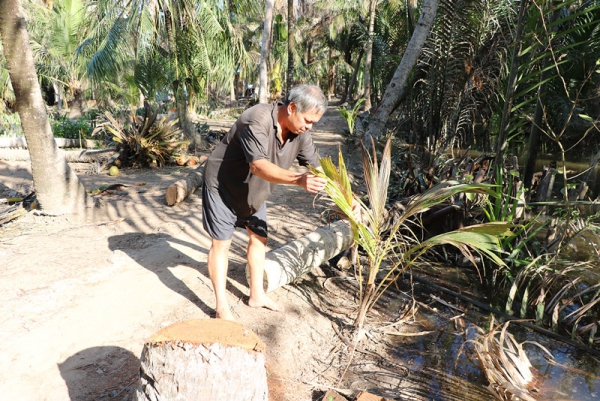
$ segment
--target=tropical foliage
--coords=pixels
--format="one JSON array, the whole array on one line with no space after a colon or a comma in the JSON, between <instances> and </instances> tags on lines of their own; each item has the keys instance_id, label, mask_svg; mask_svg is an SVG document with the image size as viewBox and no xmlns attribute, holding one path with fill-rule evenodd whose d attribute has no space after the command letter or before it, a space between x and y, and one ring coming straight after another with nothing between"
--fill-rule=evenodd
<instances>
[{"instance_id":1,"label":"tropical foliage","mask_svg":"<svg viewBox=\"0 0 600 401\"><path fill-rule=\"evenodd\" d=\"M131 109L129 115L118 119L107 111L105 115L107 121L98 125L97 130L104 129L113 134L113 141L117 143L117 150L124 165L130 165L136 167L163 166L175 159L179 152L187 147L187 142L180 140L181 132L175 126L176 121L167 121L166 117L157 118L157 113L151 111L149 107L145 107L143 116L136 115L135 109Z\"/></svg>"},{"instance_id":2,"label":"tropical foliage","mask_svg":"<svg viewBox=\"0 0 600 401\"><path fill-rule=\"evenodd\" d=\"M363 269L359 259L356 273L359 284L359 299L360 307L354 326L362 327L367 313L390 284L400 277L403 272L410 267L426 252L434 246L453 245L473 260L471 250L484 255L499 265L505 264L498 255L500 248L499 238L510 235L510 225L503 223L471 226L463 229L445 233L425 239L421 238L415 230L421 215L455 195L462 193L492 193L492 186L487 184L466 184L450 181L444 182L411 199L399 216L394 216L392 222L387 207L388 188L391 168L391 141L388 140L382 154L380 164L375 151L371 155L363 145L363 165L368 201L368 205L353 195L348 174L340 152L338 169L329 157L321 159L322 174L319 170L313 169L313 173L327 179L326 192L351 222L355 240L365 253L368 265ZM384 263L390 263L389 268L382 278L378 276ZM360 213L352 209L355 204L360 205Z\"/></svg>"}]
</instances>

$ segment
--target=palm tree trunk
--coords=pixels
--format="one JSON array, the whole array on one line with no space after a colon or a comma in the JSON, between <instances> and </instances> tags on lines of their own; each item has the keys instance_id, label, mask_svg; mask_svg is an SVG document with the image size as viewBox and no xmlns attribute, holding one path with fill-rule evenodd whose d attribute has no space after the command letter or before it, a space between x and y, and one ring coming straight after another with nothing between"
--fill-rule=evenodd
<instances>
[{"instance_id":1,"label":"palm tree trunk","mask_svg":"<svg viewBox=\"0 0 600 401\"><path fill-rule=\"evenodd\" d=\"M412 36L416 27L415 18L415 13L417 9L417 0L410 0L406 2L406 3L408 18L408 26L409 34Z\"/></svg>"},{"instance_id":2,"label":"palm tree trunk","mask_svg":"<svg viewBox=\"0 0 600 401\"><path fill-rule=\"evenodd\" d=\"M428 36L437 12L439 0L426 0L422 8L422 11L418 23L400 63L384 93L382 100L377 110L371 119L368 128L363 137L364 143L370 143L371 137L376 141L385 129L385 124L388 118L396 106L404 97L406 93L408 78L411 71L416 63L425 42Z\"/></svg>"},{"instance_id":3,"label":"palm tree trunk","mask_svg":"<svg viewBox=\"0 0 600 401\"><path fill-rule=\"evenodd\" d=\"M191 128L192 124L188 111L188 107L183 85L176 81L173 85L174 88L175 100L179 121L179 125L183 132L185 137L186 138L193 142L195 141L194 134Z\"/></svg>"},{"instance_id":4,"label":"palm tree trunk","mask_svg":"<svg viewBox=\"0 0 600 401\"><path fill-rule=\"evenodd\" d=\"M349 87L350 75L347 71L344 75L344 87L342 91L341 98L341 102L342 104L346 102L348 98L348 91ZM344 60L346 64L351 65L352 57L352 53L350 49L346 49L344 52Z\"/></svg>"},{"instance_id":5,"label":"palm tree trunk","mask_svg":"<svg viewBox=\"0 0 600 401\"><path fill-rule=\"evenodd\" d=\"M335 63L333 59L333 56L334 50L332 46L329 47L328 68L328 98L329 102L334 94L335 86Z\"/></svg>"},{"instance_id":6,"label":"palm tree trunk","mask_svg":"<svg viewBox=\"0 0 600 401\"><path fill-rule=\"evenodd\" d=\"M356 63L348 89L348 96L347 94L348 101L352 101L354 98L353 94L356 83L361 62L362 58L364 54L364 49L361 49L358 56Z\"/></svg>"},{"instance_id":7,"label":"palm tree trunk","mask_svg":"<svg viewBox=\"0 0 600 401\"><path fill-rule=\"evenodd\" d=\"M365 52L366 53L365 62L364 85L365 89L364 94L365 101L364 106L365 110L369 111L372 107L371 100L371 73L373 40L374 26L375 13L377 4L377 0L370 0L369 24L368 35Z\"/></svg>"},{"instance_id":8,"label":"palm tree trunk","mask_svg":"<svg viewBox=\"0 0 600 401\"><path fill-rule=\"evenodd\" d=\"M295 35L295 25L294 4L294 0L288 0L288 63L286 82L286 90L288 94L294 83L294 57Z\"/></svg>"},{"instance_id":9,"label":"palm tree trunk","mask_svg":"<svg viewBox=\"0 0 600 401\"><path fill-rule=\"evenodd\" d=\"M73 92L73 99L69 107L68 118L71 119L80 119L83 114L82 106L83 102L83 92L79 89L74 89Z\"/></svg>"},{"instance_id":10,"label":"palm tree trunk","mask_svg":"<svg viewBox=\"0 0 600 401\"><path fill-rule=\"evenodd\" d=\"M229 99L231 103L234 103L236 101L235 86L235 76L232 76L230 80L230 97Z\"/></svg>"},{"instance_id":11,"label":"palm tree trunk","mask_svg":"<svg viewBox=\"0 0 600 401\"><path fill-rule=\"evenodd\" d=\"M52 133L41 92L30 47L24 14L19 0L0 0L0 35L11 81L17 101L16 106L27 142L31 161L35 192L42 210L49 215L76 214L85 217L86 207L91 207L93 203L78 178L70 168L58 149Z\"/></svg>"},{"instance_id":12,"label":"palm tree trunk","mask_svg":"<svg viewBox=\"0 0 600 401\"><path fill-rule=\"evenodd\" d=\"M185 91L185 84L181 81L176 67L176 77L173 86L176 105L179 121L179 125L183 132L185 137L197 146L200 144L195 134L188 110L188 104ZM178 66L178 55L175 34L175 30L173 26L173 15L169 8L164 7L163 11L165 15L165 27L167 35L169 52L174 61L175 66Z\"/></svg>"},{"instance_id":13,"label":"palm tree trunk","mask_svg":"<svg viewBox=\"0 0 600 401\"><path fill-rule=\"evenodd\" d=\"M54 103L56 104L58 110L62 110L63 106L63 99L62 86L57 83L58 82L53 82L52 84L55 95L55 99Z\"/></svg>"},{"instance_id":14,"label":"palm tree trunk","mask_svg":"<svg viewBox=\"0 0 600 401\"><path fill-rule=\"evenodd\" d=\"M270 43L273 7L274 4L274 0L266 0L266 4L265 17L261 47L259 70L259 103L268 103L268 70L267 66L268 60L268 56L270 53Z\"/></svg>"}]
</instances>

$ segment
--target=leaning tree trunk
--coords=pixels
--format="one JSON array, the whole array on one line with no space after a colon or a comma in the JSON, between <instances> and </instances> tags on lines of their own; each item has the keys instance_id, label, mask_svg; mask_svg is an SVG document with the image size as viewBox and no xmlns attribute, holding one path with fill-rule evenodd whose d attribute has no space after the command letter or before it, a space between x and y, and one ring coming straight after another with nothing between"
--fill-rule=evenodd
<instances>
[{"instance_id":1,"label":"leaning tree trunk","mask_svg":"<svg viewBox=\"0 0 600 401\"><path fill-rule=\"evenodd\" d=\"M30 155L34 185L38 202L44 212L51 215L70 214L83 214L88 206L92 206L92 202L78 178L70 168L58 149L52 133L41 92L30 47L24 14L19 0L0 0L0 35L11 81L17 101L16 106L27 142Z\"/></svg>"},{"instance_id":2,"label":"leaning tree trunk","mask_svg":"<svg viewBox=\"0 0 600 401\"><path fill-rule=\"evenodd\" d=\"M361 49L358 55L358 56L353 72L351 80L349 85L347 99L348 101L352 101L354 98L353 91L354 93L354 88L356 85L358 74L360 67L361 61L364 54L364 49Z\"/></svg>"},{"instance_id":3,"label":"leaning tree trunk","mask_svg":"<svg viewBox=\"0 0 600 401\"><path fill-rule=\"evenodd\" d=\"M376 140L384 131L387 120L396 106L406 94L408 78L411 71L415 65L433 24L439 3L439 0L426 0L421 13L418 23L400 63L384 93L381 101L369 124L368 128L363 137L364 143L369 143L371 137Z\"/></svg>"},{"instance_id":4,"label":"leaning tree trunk","mask_svg":"<svg viewBox=\"0 0 600 401\"><path fill-rule=\"evenodd\" d=\"M270 43L272 19L274 0L265 0L266 5L265 16L261 49L259 67L259 88L258 92L259 98L259 103L268 103L268 56L270 53Z\"/></svg>"},{"instance_id":5,"label":"leaning tree trunk","mask_svg":"<svg viewBox=\"0 0 600 401\"><path fill-rule=\"evenodd\" d=\"M257 335L239 323L218 319L196 319L177 323L163 329L157 333L145 344L142 352L140 373L141 379L136 394L137 401L172 400L267 401L268 392L264 352L266 347Z\"/></svg>"}]
</instances>

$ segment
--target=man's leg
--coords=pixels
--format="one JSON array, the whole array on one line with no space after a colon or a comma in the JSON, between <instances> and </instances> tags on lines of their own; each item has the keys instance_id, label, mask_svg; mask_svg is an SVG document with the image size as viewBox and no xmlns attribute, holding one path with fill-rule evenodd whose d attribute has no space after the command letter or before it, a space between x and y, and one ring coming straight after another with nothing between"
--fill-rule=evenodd
<instances>
[{"instance_id":1,"label":"man's leg","mask_svg":"<svg viewBox=\"0 0 600 401\"><path fill-rule=\"evenodd\" d=\"M227 300L226 287L228 263L228 253L232 239L226 240L218 240L213 238L211 247L208 254L208 270L215 294L216 302L216 318L219 318L229 320L235 320Z\"/></svg>"},{"instance_id":2,"label":"man's leg","mask_svg":"<svg viewBox=\"0 0 600 401\"><path fill-rule=\"evenodd\" d=\"M266 246L267 238L261 236L255 233L247 227L249 238L247 253L247 260L250 272L250 295L248 305L255 308L264 307L276 311L283 311L282 307L266 295L263 284L264 274L264 269Z\"/></svg>"}]
</instances>

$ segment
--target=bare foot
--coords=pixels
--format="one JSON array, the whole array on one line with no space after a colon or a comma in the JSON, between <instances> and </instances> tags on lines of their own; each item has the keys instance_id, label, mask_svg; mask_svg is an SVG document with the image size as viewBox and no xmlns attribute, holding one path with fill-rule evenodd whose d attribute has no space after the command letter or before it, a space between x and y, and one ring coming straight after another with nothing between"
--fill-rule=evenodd
<instances>
[{"instance_id":1,"label":"bare foot","mask_svg":"<svg viewBox=\"0 0 600 401\"><path fill-rule=\"evenodd\" d=\"M216 310L216 318L232 321L235 321L235 319L232 312L230 307L228 305L227 307L222 309Z\"/></svg>"},{"instance_id":2,"label":"bare foot","mask_svg":"<svg viewBox=\"0 0 600 401\"><path fill-rule=\"evenodd\" d=\"M248 305L254 308L266 308L275 311L280 312L284 312L284 308L265 294L257 296L252 296L249 298Z\"/></svg>"}]
</instances>

